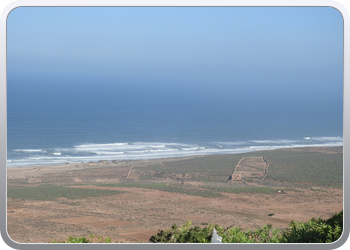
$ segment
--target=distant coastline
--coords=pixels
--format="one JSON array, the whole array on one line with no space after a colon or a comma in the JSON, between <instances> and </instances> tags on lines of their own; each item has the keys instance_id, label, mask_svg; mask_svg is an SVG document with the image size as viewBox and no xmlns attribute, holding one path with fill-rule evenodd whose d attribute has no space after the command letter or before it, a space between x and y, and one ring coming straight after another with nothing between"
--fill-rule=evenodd
<instances>
[{"instance_id":1,"label":"distant coastline","mask_svg":"<svg viewBox=\"0 0 350 250\"><path fill-rule=\"evenodd\" d=\"M20 167L11 167L7 168L8 179L26 178L24 177L29 176L37 177L43 174L60 173L73 170L81 170L93 168L106 167L123 167L124 165L137 164L135 165L155 164L159 164L160 161L164 162L173 161L180 161L192 159L199 159L203 157L214 157L228 155L242 155L242 157L253 154L256 155L263 155L264 153L282 151L302 151L326 153L334 152L335 153L343 152L343 146L335 146L331 147L310 147L288 148L284 148L272 150L264 150L245 153L237 154L221 154L199 155L183 156L160 158L153 159L131 160L111 160L113 161L104 160L76 163L72 163L49 165L26 166Z\"/></svg>"}]
</instances>

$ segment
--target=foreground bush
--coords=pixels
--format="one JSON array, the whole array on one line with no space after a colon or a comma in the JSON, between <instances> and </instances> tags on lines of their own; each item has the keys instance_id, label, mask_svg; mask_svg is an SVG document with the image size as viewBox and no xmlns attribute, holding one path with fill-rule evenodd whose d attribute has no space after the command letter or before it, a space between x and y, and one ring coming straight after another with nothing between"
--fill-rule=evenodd
<instances>
[{"instance_id":1,"label":"foreground bush","mask_svg":"<svg viewBox=\"0 0 350 250\"><path fill-rule=\"evenodd\" d=\"M289 230L284 232L283 233L283 238L289 243L330 243L335 241L340 238L343 228L343 211L340 211L327 220L321 218L315 219L314 218L305 223L298 222L292 221L289 224Z\"/></svg>"},{"instance_id":2,"label":"foreground bush","mask_svg":"<svg viewBox=\"0 0 350 250\"><path fill-rule=\"evenodd\" d=\"M89 239L85 237L77 237L69 236L67 240L68 241L63 241L61 242L54 240L51 242L48 243L93 243L94 237L95 237L94 234L92 234L90 235L89 236L90 239ZM112 243L109 237L104 238L101 236L97 236L98 239L96 243Z\"/></svg>"},{"instance_id":3,"label":"foreground bush","mask_svg":"<svg viewBox=\"0 0 350 250\"><path fill-rule=\"evenodd\" d=\"M193 226L189 220L186 224L178 228L175 223L168 231L159 230L158 234L151 237L149 242L166 243L210 243L213 229L214 227L221 237L223 243L328 243L333 242L340 238L343 228L343 211L340 211L327 220L321 218L315 219L313 218L306 223L291 221L289 224L289 228L285 230L281 230L277 228L273 229L271 224L268 224L261 229L244 231L238 227L223 229L225 228L212 224L206 227L202 228L198 226Z\"/></svg>"},{"instance_id":4,"label":"foreground bush","mask_svg":"<svg viewBox=\"0 0 350 250\"><path fill-rule=\"evenodd\" d=\"M212 224L206 227L202 228L198 226L193 226L190 221L186 222L188 223L178 228L175 223L170 229L166 231L160 230L157 235L155 235L150 238L150 242L165 243L210 243L212 235L213 229L214 227L222 238L222 243L242 243L271 242L281 242L279 238L280 236L280 230L276 228L272 231L272 226L273 225L269 224L260 229L254 231L250 230L246 231L241 230L239 227L229 228L224 229L224 228L217 225Z\"/></svg>"}]
</instances>

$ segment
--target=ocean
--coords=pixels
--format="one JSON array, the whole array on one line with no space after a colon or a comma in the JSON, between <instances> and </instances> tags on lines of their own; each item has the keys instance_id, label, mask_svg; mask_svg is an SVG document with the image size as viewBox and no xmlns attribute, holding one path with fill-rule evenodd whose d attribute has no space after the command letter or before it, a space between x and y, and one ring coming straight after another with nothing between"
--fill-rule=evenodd
<instances>
[{"instance_id":1,"label":"ocean","mask_svg":"<svg viewBox=\"0 0 350 250\"><path fill-rule=\"evenodd\" d=\"M122 84L100 79L97 84L93 84L94 80L86 81L85 87L75 86L72 82L80 80L73 77L68 83L61 79L23 80L23 78L9 75L8 81L7 136L7 167L15 167L77 163L104 160L136 160L196 155L245 153L260 150L300 147L343 146L343 131L342 100L329 100L326 95L299 95L288 98L275 92L260 94L247 89L237 93L223 90L209 91L193 88L177 88L175 83L166 87L143 84ZM53 84L54 81L62 81L61 84Z\"/></svg>"}]
</instances>

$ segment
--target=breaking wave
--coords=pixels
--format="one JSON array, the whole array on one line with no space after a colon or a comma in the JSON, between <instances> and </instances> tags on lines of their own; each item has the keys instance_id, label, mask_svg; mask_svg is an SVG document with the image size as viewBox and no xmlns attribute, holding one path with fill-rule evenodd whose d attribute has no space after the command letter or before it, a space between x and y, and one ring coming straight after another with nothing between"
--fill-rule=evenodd
<instances>
[{"instance_id":1,"label":"breaking wave","mask_svg":"<svg viewBox=\"0 0 350 250\"><path fill-rule=\"evenodd\" d=\"M53 165L69 163L77 163L104 160L136 160L186 156L216 154L234 154L265 150L271 150L285 148L310 147L320 147L343 146L343 137L308 137L306 136L299 139L291 140L287 139L271 140L258 140L223 142L199 143L177 143L155 142L123 142L99 144L91 143L77 145L70 148L36 149L16 149L8 152L7 167L13 167L44 165Z\"/></svg>"}]
</instances>

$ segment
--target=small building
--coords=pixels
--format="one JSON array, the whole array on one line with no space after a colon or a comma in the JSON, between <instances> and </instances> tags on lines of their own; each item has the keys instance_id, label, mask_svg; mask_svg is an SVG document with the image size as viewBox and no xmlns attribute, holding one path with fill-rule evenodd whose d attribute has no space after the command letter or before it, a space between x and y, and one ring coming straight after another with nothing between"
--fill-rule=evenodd
<instances>
[{"instance_id":1,"label":"small building","mask_svg":"<svg viewBox=\"0 0 350 250\"><path fill-rule=\"evenodd\" d=\"M229 180L237 181L241 181L242 179L241 175L233 174L229 177L228 181Z\"/></svg>"}]
</instances>

